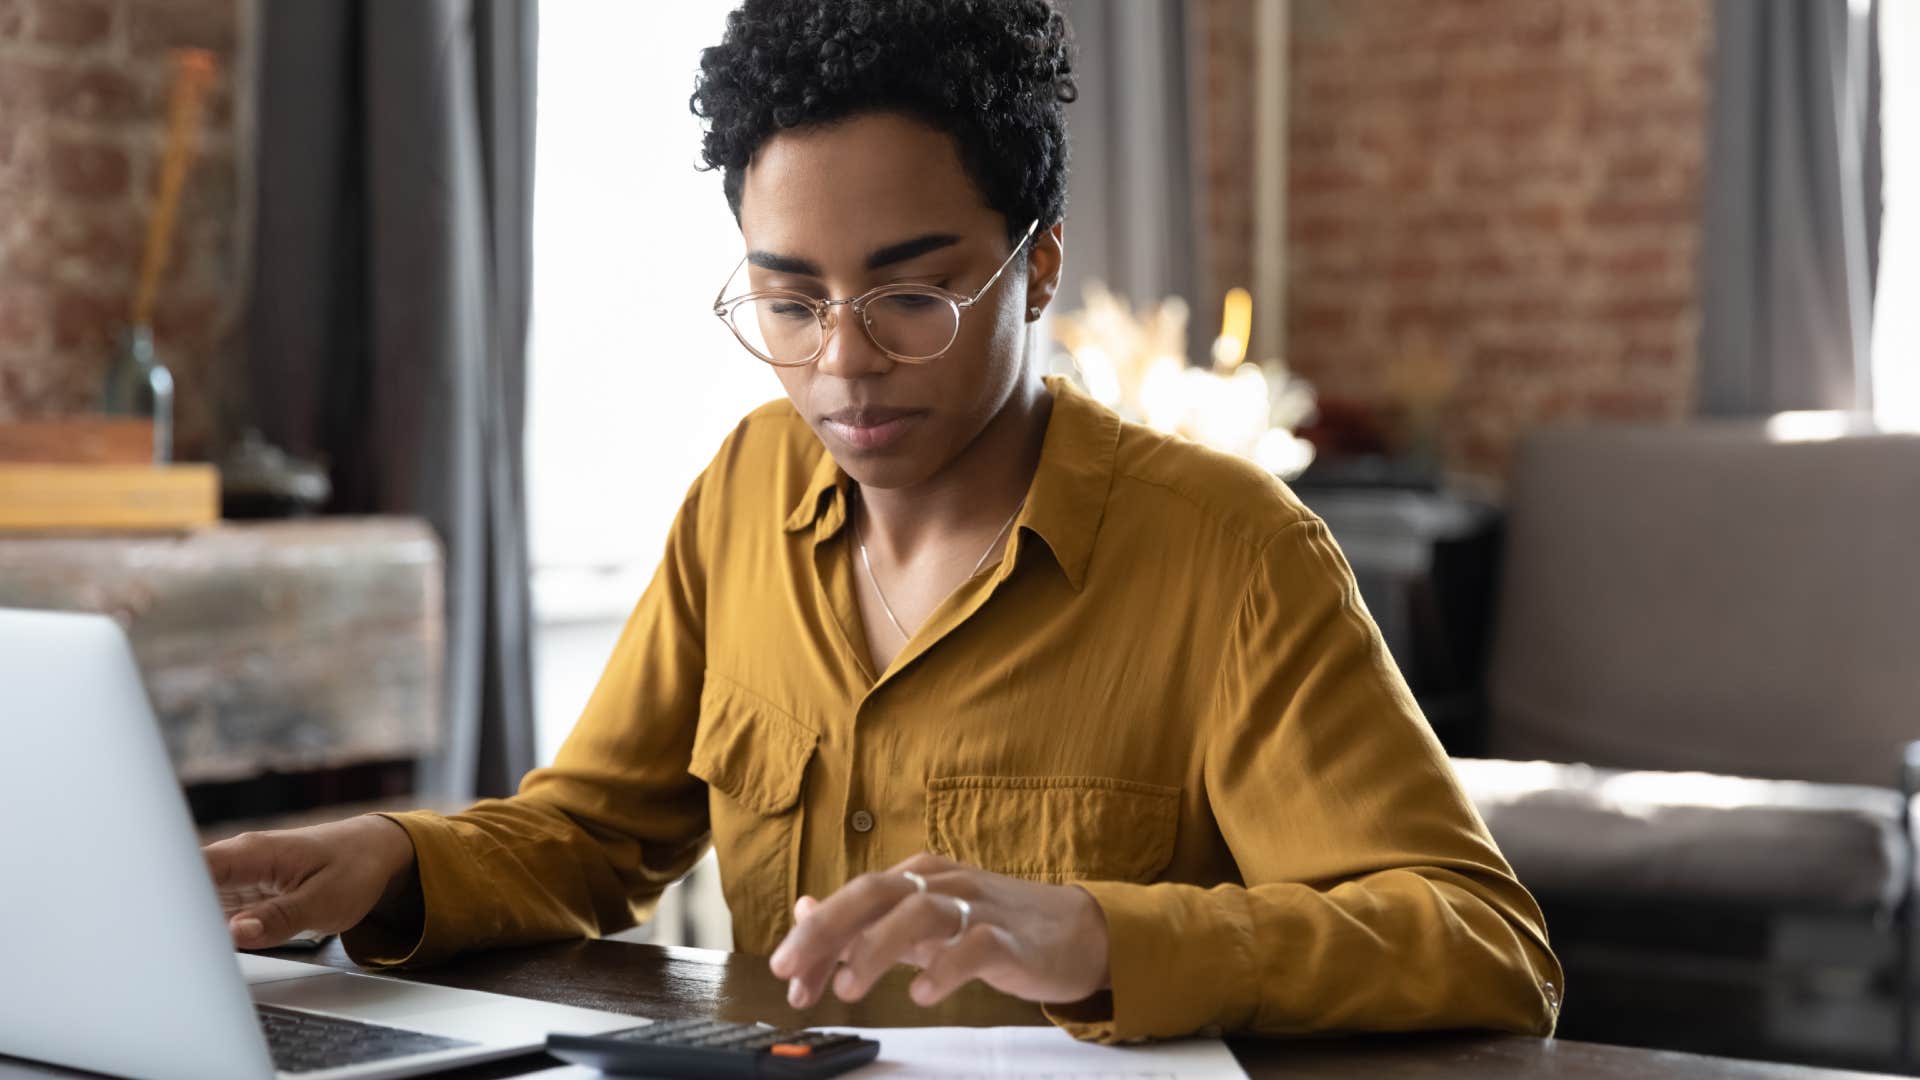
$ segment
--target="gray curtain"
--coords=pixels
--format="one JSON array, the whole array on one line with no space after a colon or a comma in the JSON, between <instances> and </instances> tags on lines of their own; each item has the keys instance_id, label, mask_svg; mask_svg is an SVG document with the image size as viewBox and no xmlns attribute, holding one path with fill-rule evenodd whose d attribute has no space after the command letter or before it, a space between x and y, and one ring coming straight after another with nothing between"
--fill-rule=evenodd
<instances>
[{"instance_id":1,"label":"gray curtain","mask_svg":"<svg viewBox=\"0 0 1920 1080\"><path fill-rule=\"evenodd\" d=\"M1080 307L1086 281L1097 279L1139 307L1175 294L1196 305L1189 326L1189 356L1204 363L1211 338L1218 308L1202 311L1218 297L1202 297L1199 215L1193 165L1197 143L1192 131L1188 33L1184 0L1067 0L1061 5L1075 35L1077 100L1067 107L1071 156L1067 218L1067 257L1062 276L1062 311Z\"/></svg>"},{"instance_id":2,"label":"gray curtain","mask_svg":"<svg viewBox=\"0 0 1920 1080\"><path fill-rule=\"evenodd\" d=\"M1699 411L1712 415L1756 415L1791 409L1865 409L1871 405L1869 341L1880 200L1876 61L1872 12L1855 14L1847 0L1718 0L1702 245Z\"/></svg>"},{"instance_id":3,"label":"gray curtain","mask_svg":"<svg viewBox=\"0 0 1920 1080\"><path fill-rule=\"evenodd\" d=\"M255 417L272 440L329 462L339 513L418 513L437 527L446 555L446 753L421 767L421 793L446 799L510 793L533 761L523 443L525 347L528 320L536 7L519 0L275 0L261 8L255 259L248 349Z\"/></svg>"}]
</instances>

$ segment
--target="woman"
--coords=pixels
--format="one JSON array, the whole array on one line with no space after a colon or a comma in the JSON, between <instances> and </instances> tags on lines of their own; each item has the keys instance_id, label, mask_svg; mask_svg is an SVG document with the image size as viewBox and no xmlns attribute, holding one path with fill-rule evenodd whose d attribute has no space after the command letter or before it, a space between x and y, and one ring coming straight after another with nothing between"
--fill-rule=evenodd
<instances>
[{"instance_id":1,"label":"woman","mask_svg":"<svg viewBox=\"0 0 1920 1080\"><path fill-rule=\"evenodd\" d=\"M794 1005L863 996L894 963L921 967L909 993L929 1005L974 979L1041 1004L1078 1036L1112 1041L1216 1029L1273 1033L1464 1026L1551 1033L1561 977L1540 917L1466 800L1379 638L1327 529L1278 482L1246 464L1124 422L1041 368L1029 328L1053 299L1064 255L1065 103L1073 97L1067 27L1044 0L748 0L704 59L692 107L709 124L704 151L736 213L747 253L714 304L749 354L711 361L773 364L788 397L743 419L686 497L657 576L637 606L596 693L553 767L528 774L518 795L447 816L413 812L238 839L208 850L224 889L277 881L287 895L231 913L236 943L259 948L301 927L338 930L363 964L426 964L465 949L614 931L632 925L713 843L740 949L768 954Z\"/></svg>"}]
</instances>

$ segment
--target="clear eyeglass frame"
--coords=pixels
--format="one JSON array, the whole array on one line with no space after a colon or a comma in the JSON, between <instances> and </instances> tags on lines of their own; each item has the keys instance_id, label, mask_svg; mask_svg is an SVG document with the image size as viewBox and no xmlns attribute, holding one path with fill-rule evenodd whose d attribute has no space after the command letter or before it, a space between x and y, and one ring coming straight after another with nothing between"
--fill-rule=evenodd
<instances>
[{"instance_id":1,"label":"clear eyeglass frame","mask_svg":"<svg viewBox=\"0 0 1920 1080\"><path fill-rule=\"evenodd\" d=\"M727 297L726 291L748 260L743 256L717 294L712 310L753 357L776 367L802 368L817 361L824 353L834 328L829 322L829 311L843 306L860 316L861 326L875 346L898 362L917 364L931 362L949 350L958 336L961 316L989 292L1037 232L1038 220L1034 219L1017 244L988 280L970 296L929 285L903 283L878 286L852 298L823 300L794 290L759 290ZM903 296L922 296L946 304L953 313L953 332L945 343L930 353L911 357L888 349L876 336L866 308L880 299ZM819 325L819 347L804 360L778 360L757 349L735 323L735 314L759 300L785 300L811 309Z\"/></svg>"}]
</instances>

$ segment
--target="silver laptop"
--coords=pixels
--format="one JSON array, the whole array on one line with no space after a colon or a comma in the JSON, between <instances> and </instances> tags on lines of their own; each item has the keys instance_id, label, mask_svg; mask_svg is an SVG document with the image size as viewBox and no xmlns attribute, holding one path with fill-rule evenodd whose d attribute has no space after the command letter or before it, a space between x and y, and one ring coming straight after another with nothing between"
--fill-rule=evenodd
<instances>
[{"instance_id":1,"label":"silver laptop","mask_svg":"<svg viewBox=\"0 0 1920 1080\"><path fill-rule=\"evenodd\" d=\"M191 821L123 633L105 617L0 610L0 916L0 1054L150 1080L248 1080L276 1076L331 1080L411 1076L538 1049L549 1032L600 1033L646 1023L633 1017L478 992L427 986L234 951Z\"/></svg>"}]
</instances>

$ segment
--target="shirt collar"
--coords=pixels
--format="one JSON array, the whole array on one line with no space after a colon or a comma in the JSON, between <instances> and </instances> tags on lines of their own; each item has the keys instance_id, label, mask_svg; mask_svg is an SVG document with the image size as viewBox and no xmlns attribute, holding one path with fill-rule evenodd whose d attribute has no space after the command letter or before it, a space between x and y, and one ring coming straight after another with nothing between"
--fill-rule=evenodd
<instances>
[{"instance_id":1,"label":"shirt collar","mask_svg":"<svg viewBox=\"0 0 1920 1080\"><path fill-rule=\"evenodd\" d=\"M1065 376L1055 375L1046 378L1054 399L1038 466L1018 525L1040 536L1076 592L1082 588L1112 486L1121 422L1117 415L1085 394Z\"/></svg>"},{"instance_id":2,"label":"shirt collar","mask_svg":"<svg viewBox=\"0 0 1920 1080\"><path fill-rule=\"evenodd\" d=\"M1039 536L1076 591L1082 588L1112 484L1121 419L1082 392L1066 376L1052 375L1045 378L1054 398L1040 458L1025 504L1015 525ZM823 452L801 497L785 521L785 528L793 533L815 525L820 536L829 535L845 522L849 480L829 453Z\"/></svg>"},{"instance_id":3,"label":"shirt collar","mask_svg":"<svg viewBox=\"0 0 1920 1080\"><path fill-rule=\"evenodd\" d=\"M786 531L796 532L816 523L822 516L823 506L831 507L833 512L825 515L829 519L844 519L847 489L850 481L846 474L838 467L830 452L826 452L824 446L805 490L785 521ZM822 497L831 490L836 496L830 503ZM839 521L832 521L832 528L838 528Z\"/></svg>"}]
</instances>

